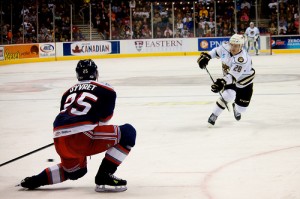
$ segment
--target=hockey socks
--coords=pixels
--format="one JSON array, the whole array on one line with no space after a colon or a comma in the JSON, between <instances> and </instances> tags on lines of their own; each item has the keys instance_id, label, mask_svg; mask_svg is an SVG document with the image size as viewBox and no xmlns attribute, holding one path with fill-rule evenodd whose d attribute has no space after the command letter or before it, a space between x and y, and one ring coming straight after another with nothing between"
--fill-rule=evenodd
<instances>
[{"instance_id":1,"label":"hockey socks","mask_svg":"<svg viewBox=\"0 0 300 199\"><path fill-rule=\"evenodd\" d=\"M31 189L35 189L41 186L59 183L64 181L68 179L65 178L65 173L60 164L49 167L42 171L40 174L32 176L33 177L27 177L23 180L21 181L20 185L25 188Z\"/></svg>"},{"instance_id":2,"label":"hockey socks","mask_svg":"<svg viewBox=\"0 0 300 199\"><path fill-rule=\"evenodd\" d=\"M113 147L107 150L105 157L100 165L98 173L103 172L109 173L112 174L116 171L118 166L122 163L129 153L130 151L131 150L124 147L119 144L118 144Z\"/></svg>"},{"instance_id":3,"label":"hockey socks","mask_svg":"<svg viewBox=\"0 0 300 199\"><path fill-rule=\"evenodd\" d=\"M119 192L127 190L127 181L116 177L113 175L116 171L118 166L122 163L127 156L130 151L130 149L124 147L119 144L117 144L117 145L109 149L108 149L102 162L100 166L97 174L95 178L95 182L96 186L95 191L100 192L107 192L105 191L114 192Z\"/></svg>"},{"instance_id":4,"label":"hockey socks","mask_svg":"<svg viewBox=\"0 0 300 199\"><path fill-rule=\"evenodd\" d=\"M57 164L59 165L55 165L51 167L49 167L46 169L45 170L47 174L48 182L48 184L55 184L60 183L68 179L65 176L65 172L62 167L61 164Z\"/></svg>"}]
</instances>

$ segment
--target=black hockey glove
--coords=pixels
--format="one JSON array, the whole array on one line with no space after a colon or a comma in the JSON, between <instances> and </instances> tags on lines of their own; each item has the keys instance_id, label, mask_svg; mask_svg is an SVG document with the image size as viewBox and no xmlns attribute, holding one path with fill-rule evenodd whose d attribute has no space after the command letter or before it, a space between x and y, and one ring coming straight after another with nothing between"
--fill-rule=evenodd
<instances>
[{"instance_id":1,"label":"black hockey glove","mask_svg":"<svg viewBox=\"0 0 300 199\"><path fill-rule=\"evenodd\" d=\"M226 84L226 81L225 80L221 78L222 79L217 79L211 87L211 91L215 93L217 93L223 90Z\"/></svg>"},{"instance_id":2,"label":"black hockey glove","mask_svg":"<svg viewBox=\"0 0 300 199\"><path fill-rule=\"evenodd\" d=\"M197 61L197 64L198 62L200 68L203 69L205 69L208 63L211 58L211 57L208 53L204 52L203 51Z\"/></svg>"}]
</instances>

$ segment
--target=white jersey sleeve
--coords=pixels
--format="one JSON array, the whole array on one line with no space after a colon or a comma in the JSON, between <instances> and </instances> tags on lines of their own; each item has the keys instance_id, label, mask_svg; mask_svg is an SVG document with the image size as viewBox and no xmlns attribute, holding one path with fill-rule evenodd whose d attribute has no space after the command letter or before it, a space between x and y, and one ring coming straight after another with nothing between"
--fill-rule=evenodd
<instances>
[{"instance_id":1,"label":"white jersey sleeve","mask_svg":"<svg viewBox=\"0 0 300 199\"><path fill-rule=\"evenodd\" d=\"M222 54L230 53L230 47L228 42L226 41L227 42L223 42L220 46L216 47L209 52L210 56L213 58L221 58Z\"/></svg>"}]
</instances>

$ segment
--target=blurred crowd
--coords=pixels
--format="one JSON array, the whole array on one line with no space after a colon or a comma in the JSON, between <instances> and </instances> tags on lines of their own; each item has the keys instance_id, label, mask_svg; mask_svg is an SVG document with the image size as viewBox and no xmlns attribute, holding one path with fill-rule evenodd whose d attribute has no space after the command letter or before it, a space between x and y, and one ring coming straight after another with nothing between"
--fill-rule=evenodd
<instances>
[{"instance_id":1,"label":"blurred crowd","mask_svg":"<svg viewBox=\"0 0 300 199\"><path fill-rule=\"evenodd\" d=\"M89 29L91 23L93 29L105 40L165 38L214 37L229 36L236 32L242 35L251 22L256 20L255 0L237 0L236 2L229 0L198 0L197 2L189 1L160 1L130 0L125 1L119 0L71 0L67 1L59 0L39 0L15 1L11 0L1 6L1 44L14 43L57 42L89 40L88 36L83 34L82 24L85 24L84 29ZM299 34L299 21L298 0L269 0L260 5L261 18L267 21L265 25L258 27L261 33L270 33L274 35L292 35Z\"/></svg>"}]
</instances>

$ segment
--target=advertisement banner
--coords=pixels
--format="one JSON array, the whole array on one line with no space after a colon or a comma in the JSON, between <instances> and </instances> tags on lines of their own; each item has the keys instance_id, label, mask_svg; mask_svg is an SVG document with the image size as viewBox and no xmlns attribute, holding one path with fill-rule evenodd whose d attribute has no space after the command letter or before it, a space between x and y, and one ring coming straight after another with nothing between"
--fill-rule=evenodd
<instances>
[{"instance_id":1,"label":"advertisement banner","mask_svg":"<svg viewBox=\"0 0 300 199\"><path fill-rule=\"evenodd\" d=\"M192 48L191 45L188 45L189 40L181 38L174 38L172 39L154 39L140 40L136 40L120 41L122 42L122 49L121 53L140 53L159 52L178 52L191 51ZM123 48L124 45L125 48Z\"/></svg>"},{"instance_id":2,"label":"advertisement banner","mask_svg":"<svg viewBox=\"0 0 300 199\"><path fill-rule=\"evenodd\" d=\"M0 61L4 60L4 47L0 46Z\"/></svg>"},{"instance_id":3,"label":"advertisement banner","mask_svg":"<svg viewBox=\"0 0 300 199\"><path fill-rule=\"evenodd\" d=\"M56 48L55 50L55 45L51 43L40 43L39 46L39 56L40 58L55 57L56 53L55 54Z\"/></svg>"},{"instance_id":4,"label":"advertisement banner","mask_svg":"<svg viewBox=\"0 0 300 199\"><path fill-rule=\"evenodd\" d=\"M110 54L119 54L120 52L120 42L118 41L83 41L85 42L81 42L65 43L63 45L63 55L66 56L76 56L91 55Z\"/></svg>"},{"instance_id":5,"label":"advertisement banner","mask_svg":"<svg viewBox=\"0 0 300 199\"><path fill-rule=\"evenodd\" d=\"M27 44L25 45L17 45L5 46L4 49L4 56L5 60L11 60L29 58L38 58L39 56L39 44Z\"/></svg>"},{"instance_id":6,"label":"advertisement banner","mask_svg":"<svg viewBox=\"0 0 300 199\"><path fill-rule=\"evenodd\" d=\"M225 38L199 38L198 41L198 51L209 51L216 47L217 47L223 43L225 41L229 41L229 36L228 38L224 37Z\"/></svg>"},{"instance_id":7,"label":"advertisement banner","mask_svg":"<svg viewBox=\"0 0 300 199\"><path fill-rule=\"evenodd\" d=\"M272 37L272 49L300 49L300 36L286 36L284 37Z\"/></svg>"}]
</instances>

